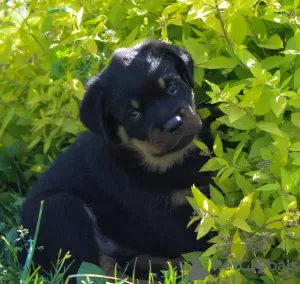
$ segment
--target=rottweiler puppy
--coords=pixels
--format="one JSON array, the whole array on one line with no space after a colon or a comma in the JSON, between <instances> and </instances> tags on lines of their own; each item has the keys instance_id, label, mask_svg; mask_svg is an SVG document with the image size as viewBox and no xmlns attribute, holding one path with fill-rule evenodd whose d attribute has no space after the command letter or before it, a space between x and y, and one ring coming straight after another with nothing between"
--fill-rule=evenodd
<instances>
[{"instance_id":1,"label":"rottweiler puppy","mask_svg":"<svg viewBox=\"0 0 300 284\"><path fill-rule=\"evenodd\" d=\"M198 172L202 165L207 161L207 157L200 154L192 139L199 138L209 146L211 142L209 135L195 109L193 72L194 64L190 55L184 48L159 41L147 40L131 48L121 48L115 51L110 63L102 72L89 80L84 98L80 107L80 118L88 131L79 136L76 142L60 155L42 176L30 192L21 210L21 221L23 226L28 229L33 239L41 201L44 200L44 205L37 246L43 246L44 250L35 252L33 261L47 271L51 268L51 262L55 264L60 248L63 253L70 252L74 261L68 273L76 273L82 261L100 265L109 275L112 271L116 263L125 264L138 257L144 260L152 259L152 265L159 270L165 266L168 259L177 259L181 254L207 248L206 239L196 240L195 226L187 229L187 224L192 214L192 207L188 204L186 196L191 194L191 184L206 189L210 181L209 175ZM137 270L137 278L143 274Z\"/></svg>"}]
</instances>

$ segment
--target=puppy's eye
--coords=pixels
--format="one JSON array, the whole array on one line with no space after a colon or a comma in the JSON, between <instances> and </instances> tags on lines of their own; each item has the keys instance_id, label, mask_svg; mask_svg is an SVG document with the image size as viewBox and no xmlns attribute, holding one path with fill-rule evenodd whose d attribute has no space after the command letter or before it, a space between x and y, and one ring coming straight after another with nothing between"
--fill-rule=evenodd
<instances>
[{"instance_id":1,"label":"puppy's eye","mask_svg":"<svg viewBox=\"0 0 300 284\"><path fill-rule=\"evenodd\" d=\"M168 93L170 94L174 94L177 90L177 84L175 83L171 83L168 87Z\"/></svg>"},{"instance_id":2,"label":"puppy's eye","mask_svg":"<svg viewBox=\"0 0 300 284\"><path fill-rule=\"evenodd\" d=\"M136 110L130 110L128 116L129 114L129 118L132 120L137 120L141 118L142 116L141 112L140 112Z\"/></svg>"}]
</instances>

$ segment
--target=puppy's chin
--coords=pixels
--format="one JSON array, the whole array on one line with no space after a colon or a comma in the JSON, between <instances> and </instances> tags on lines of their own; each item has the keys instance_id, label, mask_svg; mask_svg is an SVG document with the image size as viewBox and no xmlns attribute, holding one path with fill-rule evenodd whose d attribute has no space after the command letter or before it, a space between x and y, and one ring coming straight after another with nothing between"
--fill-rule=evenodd
<instances>
[{"instance_id":1,"label":"puppy's chin","mask_svg":"<svg viewBox=\"0 0 300 284\"><path fill-rule=\"evenodd\" d=\"M144 167L149 171L154 172L158 172L163 173L170 169L177 164L181 164L184 160L196 147L193 141L194 135L182 137L174 146L173 148L166 149L162 149L155 146L149 141L144 141L129 137L126 132L125 128L119 127L118 133L123 146L128 148L137 153L139 160L140 164Z\"/></svg>"},{"instance_id":2,"label":"puppy's chin","mask_svg":"<svg viewBox=\"0 0 300 284\"><path fill-rule=\"evenodd\" d=\"M134 149L139 155L141 164L149 171L154 172L159 172L163 173L170 169L174 166L183 163L184 159L190 154L192 150L196 148L192 140L188 143L186 141L181 142L173 149L163 153L158 149L153 147L153 145L148 142L142 141L135 139L131 139L131 145L134 146L130 148ZM183 148L183 143L184 142L185 146Z\"/></svg>"},{"instance_id":3,"label":"puppy's chin","mask_svg":"<svg viewBox=\"0 0 300 284\"><path fill-rule=\"evenodd\" d=\"M161 157L171 153L174 153L183 150L191 144L196 135L191 135L187 136L183 136L178 139L174 145L162 149L158 149L158 153L153 153L153 156L156 157Z\"/></svg>"}]
</instances>

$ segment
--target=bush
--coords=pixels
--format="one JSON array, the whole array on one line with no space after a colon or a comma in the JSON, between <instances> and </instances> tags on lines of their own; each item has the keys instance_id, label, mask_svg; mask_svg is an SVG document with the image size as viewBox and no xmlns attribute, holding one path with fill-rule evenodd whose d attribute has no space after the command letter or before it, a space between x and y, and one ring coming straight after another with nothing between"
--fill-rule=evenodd
<instances>
[{"instance_id":1,"label":"bush","mask_svg":"<svg viewBox=\"0 0 300 284\"><path fill-rule=\"evenodd\" d=\"M297 283L300 279L297 271L300 247L300 234L298 204L300 180L300 57L299 0L192 1L188 0L168 1L141 0L137 1L66 1L59 4L55 1L17 1L0 2L0 93L0 128L0 164L1 177L0 203L11 205L15 200L9 192L15 191L24 194L57 154L65 149L83 129L78 119L78 106L81 100L86 79L107 65L114 50L122 46L130 46L146 37L158 38L183 46L192 54L195 64L196 97L200 107L199 112L203 118L215 117L216 113L211 111L211 105L215 105L220 114L210 126L215 138L214 149L209 149L200 141L194 141L210 159L200 171L213 171L215 186L211 186L211 200L207 199L196 187L192 188L194 196L190 201L195 210L195 215L191 222L200 222L194 237L200 238L214 229L219 235L211 240L212 246L205 252L185 255L189 259L197 256L205 270L210 272L200 283L251 283L255 282L280 283ZM4 233L15 223L5 220L0 227ZM185 274L192 269L187 264Z\"/></svg>"}]
</instances>

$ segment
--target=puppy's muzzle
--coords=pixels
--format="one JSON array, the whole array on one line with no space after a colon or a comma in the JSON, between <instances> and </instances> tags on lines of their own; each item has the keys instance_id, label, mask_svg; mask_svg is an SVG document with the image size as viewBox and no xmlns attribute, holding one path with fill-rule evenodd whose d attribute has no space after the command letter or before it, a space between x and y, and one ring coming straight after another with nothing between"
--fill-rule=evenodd
<instances>
[{"instance_id":1,"label":"puppy's muzzle","mask_svg":"<svg viewBox=\"0 0 300 284\"><path fill-rule=\"evenodd\" d=\"M202 129L202 122L198 114L193 111L191 107L187 107L181 108L174 110L173 115L164 123L162 128L155 127L150 130L149 135L150 143L155 146L158 150L160 154L164 154L168 152L172 152L183 148L188 145L192 141L196 134L200 133Z\"/></svg>"},{"instance_id":2,"label":"puppy's muzzle","mask_svg":"<svg viewBox=\"0 0 300 284\"><path fill-rule=\"evenodd\" d=\"M194 135L202 131L202 123L200 117L190 108L192 107L185 107L174 111L174 115L164 124L163 131L164 132L168 134L185 136Z\"/></svg>"}]
</instances>

